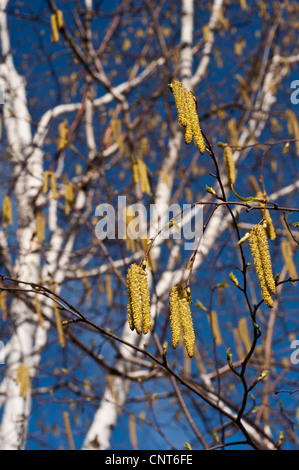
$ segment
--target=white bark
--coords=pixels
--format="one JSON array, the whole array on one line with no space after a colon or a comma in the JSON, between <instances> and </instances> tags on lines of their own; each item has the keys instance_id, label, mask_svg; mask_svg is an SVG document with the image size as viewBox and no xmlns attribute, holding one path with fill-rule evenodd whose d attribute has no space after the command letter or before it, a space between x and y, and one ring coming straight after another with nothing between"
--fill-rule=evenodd
<instances>
[{"instance_id":1,"label":"white bark","mask_svg":"<svg viewBox=\"0 0 299 470\"><path fill-rule=\"evenodd\" d=\"M0 79L5 91L5 102L3 106L3 118L13 162L16 181L15 186L16 209L18 216L18 240L19 252L15 263L14 274L17 279L38 283L40 274L40 255L34 248L34 238L36 226L33 201L37 196L43 180L43 154L40 148L36 148L32 145L31 124L31 119L26 100L25 80L16 71L10 51L9 37L6 20L6 11L7 1L1 0L0 5L0 21L2 54L5 58L0 67ZM23 301L15 297L10 308L10 315L13 325L13 330L9 345L6 363L6 374L1 384L1 390L5 395L5 399L0 430L0 450L23 449L26 441L28 420L31 406L31 390L29 389L26 398L20 395L20 387L15 382L18 366L22 363L29 367L31 377L33 379L40 356L33 351L38 351L45 345L47 336L46 331L41 329L36 316ZM54 279L60 276L59 266L65 268L63 257L59 260L56 254L47 267L47 272L55 273ZM54 247L53 253L57 253L58 245L63 243L65 235L61 230L59 234L53 233ZM52 309L50 305L45 313L52 316ZM72 249L73 238L70 243L68 254ZM22 168L26 161L27 172Z\"/></svg>"}]
</instances>

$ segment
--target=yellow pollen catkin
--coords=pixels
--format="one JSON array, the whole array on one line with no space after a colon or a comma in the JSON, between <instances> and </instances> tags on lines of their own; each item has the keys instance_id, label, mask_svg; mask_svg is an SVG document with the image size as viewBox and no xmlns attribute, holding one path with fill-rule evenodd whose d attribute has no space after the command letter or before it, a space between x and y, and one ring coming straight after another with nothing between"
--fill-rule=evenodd
<instances>
[{"instance_id":1,"label":"yellow pollen catkin","mask_svg":"<svg viewBox=\"0 0 299 470\"><path fill-rule=\"evenodd\" d=\"M270 240L274 240L276 238L276 234L275 230L269 210L262 207L263 205L262 203L258 203L261 207L261 208L260 212L266 223L266 231L267 235ZM265 195L260 191L256 192L256 197L259 199L265 199Z\"/></svg>"},{"instance_id":2,"label":"yellow pollen catkin","mask_svg":"<svg viewBox=\"0 0 299 470\"><path fill-rule=\"evenodd\" d=\"M55 200L57 198L56 183L56 177L54 172L50 171L45 171L43 174L43 194L46 194L48 190L48 180L50 176L52 195Z\"/></svg>"},{"instance_id":3,"label":"yellow pollen catkin","mask_svg":"<svg viewBox=\"0 0 299 470\"><path fill-rule=\"evenodd\" d=\"M57 19L56 14L52 14L50 19L51 27L51 38L52 42L58 42L59 40L59 34L58 30Z\"/></svg>"},{"instance_id":4,"label":"yellow pollen catkin","mask_svg":"<svg viewBox=\"0 0 299 470\"><path fill-rule=\"evenodd\" d=\"M189 358L192 357L194 353L195 336L194 331L190 306L187 293L182 286L176 286L171 289L169 298L170 312L170 318L172 334L172 344L175 349L179 341L180 337L181 330L183 331L184 341Z\"/></svg>"},{"instance_id":5,"label":"yellow pollen catkin","mask_svg":"<svg viewBox=\"0 0 299 470\"><path fill-rule=\"evenodd\" d=\"M261 288L261 292L264 300L266 304L269 308L273 308L273 300L271 294L275 292L275 283L273 278L271 262L266 234L265 233L265 229L261 226L254 226L251 231L249 239L249 243L252 256L256 272L259 282Z\"/></svg>"},{"instance_id":6,"label":"yellow pollen catkin","mask_svg":"<svg viewBox=\"0 0 299 470\"><path fill-rule=\"evenodd\" d=\"M68 216L74 203L74 188L72 183L68 183L66 186L65 191L65 214Z\"/></svg>"},{"instance_id":7,"label":"yellow pollen catkin","mask_svg":"<svg viewBox=\"0 0 299 470\"><path fill-rule=\"evenodd\" d=\"M283 259L288 270L289 275L292 279L296 279L298 277L295 265L293 259L293 250L291 244L287 239L283 239L281 243L281 248Z\"/></svg>"},{"instance_id":8,"label":"yellow pollen catkin","mask_svg":"<svg viewBox=\"0 0 299 470\"><path fill-rule=\"evenodd\" d=\"M59 29L61 29L63 27L64 23L63 18L63 14L61 10L57 10L56 12L52 14L50 19L51 29L51 38L52 42L58 42L59 40Z\"/></svg>"},{"instance_id":9,"label":"yellow pollen catkin","mask_svg":"<svg viewBox=\"0 0 299 470\"><path fill-rule=\"evenodd\" d=\"M185 97L188 109L189 122L191 123L192 133L194 137L194 141L197 147L201 154L204 154L205 150L205 145L201 130L197 113L196 102L195 98L192 92L187 90L185 90Z\"/></svg>"},{"instance_id":10,"label":"yellow pollen catkin","mask_svg":"<svg viewBox=\"0 0 299 470\"><path fill-rule=\"evenodd\" d=\"M63 16L63 12L61 10L57 10L56 12L57 20L57 25L60 30L63 27L64 23Z\"/></svg>"},{"instance_id":11,"label":"yellow pollen catkin","mask_svg":"<svg viewBox=\"0 0 299 470\"><path fill-rule=\"evenodd\" d=\"M25 399L27 398L27 394L30 387L30 372L29 367L22 363L20 363L17 370L17 374L15 382L16 382L16 385L20 385L19 395L24 397Z\"/></svg>"},{"instance_id":12,"label":"yellow pollen catkin","mask_svg":"<svg viewBox=\"0 0 299 470\"><path fill-rule=\"evenodd\" d=\"M180 124L184 127L186 127L188 123L187 112L185 100L185 95L184 90L182 84L178 81L174 81L172 84L172 91L174 96L178 114L178 120Z\"/></svg>"},{"instance_id":13,"label":"yellow pollen catkin","mask_svg":"<svg viewBox=\"0 0 299 470\"><path fill-rule=\"evenodd\" d=\"M36 215L36 233L38 241L41 242L43 241L45 237L46 221L44 214L42 212L38 212Z\"/></svg>"},{"instance_id":14,"label":"yellow pollen catkin","mask_svg":"<svg viewBox=\"0 0 299 470\"><path fill-rule=\"evenodd\" d=\"M150 297L149 292L147 276L145 271L142 267L140 270L139 284L140 282L140 292L142 308L143 334L147 334L150 329L151 325L150 301Z\"/></svg>"},{"instance_id":15,"label":"yellow pollen catkin","mask_svg":"<svg viewBox=\"0 0 299 470\"><path fill-rule=\"evenodd\" d=\"M169 297L170 313L170 319L172 335L172 344L173 348L176 348L178 344L180 336L180 332L181 328L180 323L179 302L178 295L178 291L177 287L172 287Z\"/></svg>"},{"instance_id":16,"label":"yellow pollen catkin","mask_svg":"<svg viewBox=\"0 0 299 470\"><path fill-rule=\"evenodd\" d=\"M13 220L12 209L12 203L11 198L7 195L5 195L3 199L2 206L2 219L3 227L6 228L7 226L7 224L12 225Z\"/></svg>"},{"instance_id":17,"label":"yellow pollen catkin","mask_svg":"<svg viewBox=\"0 0 299 470\"><path fill-rule=\"evenodd\" d=\"M256 229L256 234L258 239L261 258L263 268L265 276L265 280L270 293L275 295L276 288L272 270L272 266L267 237L265 229L261 225L257 225L255 231Z\"/></svg>"},{"instance_id":18,"label":"yellow pollen catkin","mask_svg":"<svg viewBox=\"0 0 299 470\"><path fill-rule=\"evenodd\" d=\"M229 183L230 185L234 185L235 183L236 176L235 171L235 166L233 158L232 150L230 146L227 146L224 148L224 152L223 156Z\"/></svg>"},{"instance_id":19,"label":"yellow pollen catkin","mask_svg":"<svg viewBox=\"0 0 299 470\"><path fill-rule=\"evenodd\" d=\"M194 142L201 154L204 154L206 148L202 133L199 122L197 111L197 102L193 92L189 90L185 89L179 81L174 81L169 87L172 92L174 96L176 106L178 114L178 120L180 124L184 129L184 135L185 143L189 145L192 141L193 136L194 138Z\"/></svg>"},{"instance_id":20,"label":"yellow pollen catkin","mask_svg":"<svg viewBox=\"0 0 299 470\"><path fill-rule=\"evenodd\" d=\"M58 141L57 143L58 151L62 151L68 144L68 134L69 130L68 128L68 124L67 120L65 120L59 124L58 129Z\"/></svg>"},{"instance_id":21,"label":"yellow pollen catkin","mask_svg":"<svg viewBox=\"0 0 299 470\"><path fill-rule=\"evenodd\" d=\"M132 331L135 329L138 334L147 334L151 326L150 303L150 297L148 284L146 271L142 267L135 264L132 264L129 269L127 275L127 282L128 304L127 309L129 326Z\"/></svg>"}]
</instances>

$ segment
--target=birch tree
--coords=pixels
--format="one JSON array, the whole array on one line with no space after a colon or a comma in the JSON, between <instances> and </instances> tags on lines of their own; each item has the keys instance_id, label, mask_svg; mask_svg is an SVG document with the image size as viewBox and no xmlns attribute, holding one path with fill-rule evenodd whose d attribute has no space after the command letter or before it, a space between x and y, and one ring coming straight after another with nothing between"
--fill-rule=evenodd
<instances>
[{"instance_id":1,"label":"birch tree","mask_svg":"<svg viewBox=\"0 0 299 470\"><path fill-rule=\"evenodd\" d=\"M80 2L19 2L0 0L1 61L0 85L4 100L1 108L2 176L1 277L1 411L0 449L61 448L99 450L114 448L177 449L251 448L258 450L297 448L297 306L298 186L299 129L296 104L298 5L293 1L272 2L237 0L159 2L124 0L112 3L87 0ZM149 293L150 329L141 334L130 322L130 294L128 274L133 267L146 280ZM195 341L190 350L181 312L181 325L174 332L171 292L191 315ZM189 234L196 234L192 249L185 247ZM193 220L200 221L200 231L190 229Z\"/></svg>"}]
</instances>

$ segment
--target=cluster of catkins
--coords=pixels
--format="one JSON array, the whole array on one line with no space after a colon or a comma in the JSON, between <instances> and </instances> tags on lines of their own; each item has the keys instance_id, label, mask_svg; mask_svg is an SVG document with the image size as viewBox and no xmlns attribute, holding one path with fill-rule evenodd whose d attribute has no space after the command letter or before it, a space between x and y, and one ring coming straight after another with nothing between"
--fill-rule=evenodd
<instances>
[{"instance_id":1,"label":"cluster of catkins","mask_svg":"<svg viewBox=\"0 0 299 470\"><path fill-rule=\"evenodd\" d=\"M130 266L127 276L128 308L128 320L130 328L140 334L147 334L151 326L150 299L145 260L140 267L136 263ZM188 356L192 357L194 353L195 336L190 307L190 293L181 286L177 285L172 288L169 296L170 316L170 322L172 334L172 344L173 348L177 347L182 333ZM266 229L260 224L253 226L249 236L249 244L262 295L264 300L268 307L273 308L272 294L275 294L276 287L273 274ZM168 85L174 96L178 114L178 121L184 129L185 140L186 144L191 144L193 136L195 143L201 154L205 153L206 147L200 127L197 112L197 102L193 92L185 89L179 81L175 81ZM231 147L227 145L224 150L224 161L230 186L233 187L236 178L233 157ZM273 235L268 237L273 240ZM233 275L233 281L236 282Z\"/></svg>"},{"instance_id":2,"label":"cluster of catkins","mask_svg":"<svg viewBox=\"0 0 299 470\"><path fill-rule=\"evenodd\" d=\"M203 137L199 122L197 111L197 102L194 94L192 91L185 89L179 81L174 81L173 83L168 85L173 94L178 114L178 120L181 125L184 129L185 143L189 145L192 141L193 136L194 137L194 141L200 153L204 154L206 147Z\"/></svg>"},{"instance_id":3,"label":"cluster of catkins","mask_svg":"<svg viewBox=\"0 0 299 470\"><path fill-rule=\"evenodd\" d=\"M128 270L127 277L127 281L128 303L127 307L128 313L128 321L131 331L135 330L139 334L147 334L151 326L150 303L150 297L146 270L145 265L139 266L133 263ZM170 310L170 319L172 334L172 344L175 349L179 341L181 331L183 331L184 340L187 352L189 357L193 357L195 338L192 320L189 302L189 296L182 286L176 286L171 289L169 298Z\"/></svg>"}]
</instances>

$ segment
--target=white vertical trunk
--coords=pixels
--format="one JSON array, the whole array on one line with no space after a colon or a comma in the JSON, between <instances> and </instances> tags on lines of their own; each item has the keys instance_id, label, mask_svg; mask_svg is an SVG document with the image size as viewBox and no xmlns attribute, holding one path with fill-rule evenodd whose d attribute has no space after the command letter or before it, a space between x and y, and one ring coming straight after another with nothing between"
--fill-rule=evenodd
<instances>
[{"instance_id":1,"label":"white vertical trunk","mask_svg":"<svg viewBox=\"0 0 299 470\"><path fill-rule=\"evenodd\" d=\"M112 386L113 388L113 393L111 393L111 383L104 393L100 406L95 415L91 426L86 436L83 446L84 450L103 449L108 448L112 431L116 423L119 408L124 404L129 388L129 381L118 377L114 377ZM169 147L169 153L162 166L160 176L155 194L155 204L159 207L167 207L169 203L172 191L175 170L182 138L182 132L178 129L174 137L170 140ZM181 73L183 80L185 86L189 85L189 80L192 74L192 53L193 23L193 0L182 0L182 12L183 14L181 36L181 41L184 41L181 56ZM126 322L123 333L123 339L133 344L137 345L142 341L142 345L146 345L151 337L149 333L140 339L138 335L130 330ZM115 367L120 371L128 369L129 360L130 356L134 356L134 352L125 346L121 346L120 351L121 359L116 362ZM154 246L151 253L153 258L157 260L159 256L161 247ZM154 322L156 310L152 309L152 317ZM158 220L153 221L153 228L158 226ZM167 172L168 181L166 184L164 176Z\"/></svg>"}]
</instances>

